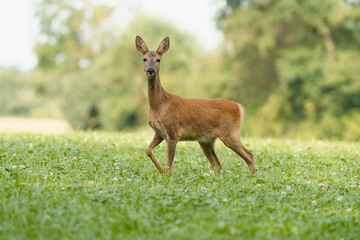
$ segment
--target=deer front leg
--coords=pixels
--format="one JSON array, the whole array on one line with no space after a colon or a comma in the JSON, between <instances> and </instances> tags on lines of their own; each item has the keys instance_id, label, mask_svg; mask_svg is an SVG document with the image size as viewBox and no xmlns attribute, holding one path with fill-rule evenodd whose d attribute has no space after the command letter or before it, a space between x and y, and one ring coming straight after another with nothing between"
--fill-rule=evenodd
<instances>
[{"instance_id":1,"label":"deer front leg","mask_svg":"<svg viewBox=\"0 0 360 240\"><path fill-rule=\"evenodd\" d=\"M155 134L155 135L148 147L146 149L146 153L150 158L153 162L158 170L161 172L163 171L161 166L152 153L152 150L157 146L163 141L163 138L157 134Z\"/></svg>"},{"instance_id":2,"label":"deer front leg","mask_svg":"<svg viewBox=\"0 0 360 240\"><path fill-rule=\"evenodd\" d=\"M178 140L167 140L167 154L166 165L163 169L163 172L166 173L170 174L172 170L172 167L175 154L175 151Z\"/></svg>"}]
</instances>

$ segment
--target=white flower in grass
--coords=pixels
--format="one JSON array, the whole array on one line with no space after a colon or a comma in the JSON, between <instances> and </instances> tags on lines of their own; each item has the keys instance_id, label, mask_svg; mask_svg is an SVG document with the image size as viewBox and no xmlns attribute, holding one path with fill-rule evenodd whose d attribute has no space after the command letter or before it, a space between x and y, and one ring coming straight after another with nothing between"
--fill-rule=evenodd
<instances>
[{"instance_id":1,"label":"white flower in grass","mask_svg":"<svg viewBox=\"0 0 360 240\"><path fill-rule=\"evenodd\" d=\"M16 169L18 167L15 165L11 167L14 169Z\"/></svg>"},{"instance_id":2,"label":"white flower in grass","mask_svg":"<svg viewBox=\"0 0 360 240\"><path fill-rule=\"evenodd\" d=\"M131 182L132 180L128 178L127 177L126 181Z\"/></svg>"},{"instance_id":3,"label":"white flower in grass","mask_svg":"<svg viewBox=\"0 0 360 240\"><path fill-rule=\"evenodd\" d=\"M281 196L286 196L286 192L281 192Z\"/></svg>"},{"instance_id":4,"label":"white flower in grass","mask_svg":"<svg viewBox=\"0 0 360 240\"><path fill-rule=\"evenodd\" d=\"M26 167L23 165L18 166L22 169L24 169Z\"/></svg>"},{"instance_id":5,"label":"white flower in grass","mask_svg":"<svg viewBox=\"0 0 360 240\"><path fill-rule=\"evenodd\" d=\"M228 202L228 199L225 198L221 201L225 202Z\"/></svg>"},{"instance_id":6,"label":"white flower in grass","mask_svg":"<svg viewBox=\"0 0 360 240\"><path fill-rule=\"evenodd\" d=\"M101 190L100 189L99 194L103 194L103 190Z\"/></svg>"},{"instance_id":7,"label":"white flower in grass","mask_svg":"<svg viewBox=\"0 0 360 240\"><path fill-rule=\"evenodd\" d=\"M55 174L51 172L50 171L49 175L52 176Z\"/></svg>"},{"instance_id":8,"label":"white flower in grass","mask_svg":"<svg viewBox=\"0 0 360 240\"><path fill-rule=\"evenodd\" d=\"M353 189L354 189L358 186L354 185L349 186Z\"/></svg>"},{"instance_id":9,"label":"white flower in grass","mask_svg":"<svg viewBox=\"0 0 360 240\"><path fill-rule=\"evenodd\" d=\"M323 182L322 184L321 182L319 185L319 188L323 188L324 186Z\"/></svg>"},{"instance_id":10,"label":"white flower in grass","mask_svg":"<svg viewBox=\"0 0 360 240\"><path fill-rule=\"evenodd\" d=\"M15 152L13 155L14 159L16 156Z\"/></svg>"},{"instance_id":11,"label":"white flower in grass","mask_svg":"<svg viewBox=\"0 0 360 240\"><path fill-rule=\"evenodd\" d=\"M211 175L208 173L204 173L203 177L204 176L206 177L209 176Z\"/></svg>"},{"instance_id":12,"label":"white flower in grass","mask_svg":"<svg viewBox=\"0 0 360 240\"><path fill-rule=\"evenodd\" d=\"M334 172L331 174L334 176L336 176L336 173Z\"/></svg>"},{"instance_id":13,"label":"white flower in grass","mask_svg":"<svg viewBox=\"0 0 360 240\"><path fill-rule=\"evenodd\" d=\"M260 188L261 186L261 184L257 184L256 187L256 188Z\"/></svg>"},{"instance_id":14,"label":"white flower in grass","mask_svg":"<svg viewBox=\"0 0 360 240\"><path fill-rule=\"evenodd\" d=\"M352 208L348 208L347 211L347 212L351 212L352 210Z\"/></svg>"},{"instance_id":15,"label":"white flower in grass","mask_svg":"<svg viewBox=\"0 0 360 240\"><path fill-rule=\"evenodd\" d=\"M115 177L114 176L113 181L117 181L118 179L119 178Z\"/></svg>"},{"instance_id":16,"label":"white flower in grass","mask_svg":"<svg viewBox=\"0 0 360 240\"><path fill-rule=\"evenodd\" d=\"M204 187L202 187L201 190L206 190L206 188Z\"/></svg>"},{"instance_id":17,"label":"white flower in grass","mask_svg":"<svg viewBox=\"0 0 360 240\"><path fill-rule=\"evenodd\" d=\"M337 201L342 201L344 199L343 196L339 196L337 199Z\"/></svg>"},{"instance_id":18,"label":"white flower in grass","mask_svg":"<svg viewBox=\"0 0 360 240\"><path fill-rule=\"evenodd\" d=\"M214 174L214 171L211 171L208 173L213 174Z\"/></svg>"},{"instance_id":19,"label":"white flower in grass","mask_svg":"<svg viewBox=\"0 0 360 240\"><path fill-rule=\"evenodd\" d=\"M315 168L315 165L311 165L311 168Z\"/></svg>"},{"instance_id":20,"label":"white flower in grass","mask_svg":"<svg viewBox=\"0 0 360 240\"><path fill-rule=\"evenodd\" d=\"M312 205L315 206L317 205L317 202L316 201L312 201Z\"/></svg>"},{"instance_id":21,"label":"white flower in grass","mask_svg":"<svg viewBox=\"0 0 360 240\"><path fill-rule=\"evenodd\" d=\"M286 189L288 191L292 190L291 189L291 186L287 186Z\"/></svg>"},{"instance_id":22,"label":"white flower in grass","mask_svg":"<svg viewBox=\"0 0 360 240\"><path fill-rule=\"evenodd\" d=\"M89 184L93 184L93 181L88 181Z\"/></svg>"}]
</instances>

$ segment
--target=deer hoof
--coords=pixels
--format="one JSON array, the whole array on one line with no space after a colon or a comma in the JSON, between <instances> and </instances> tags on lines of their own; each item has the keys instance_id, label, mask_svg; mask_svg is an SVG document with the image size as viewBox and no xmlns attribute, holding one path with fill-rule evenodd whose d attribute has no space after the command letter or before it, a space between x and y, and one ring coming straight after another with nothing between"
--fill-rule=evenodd
<instances>
[{"instance_id":1,"label":"deer hoof","mask_svg":"<svg viewBox=\"0 0 360 240\"><path fill-rule=\"evenodd\" d=\"M170 174L171 172L171 168L167 166L164 167L163 166L161 172L166 174Z\"/></svg>"},{"instance_id":2,"label":"deer hoof","mask_svg":"<svg viewBox=\"0 0 360 240\"><path fill-rule=\"evenodd\" d=\"M218 174L220 174L221 169L222 171L222 166L220 165L221 166L214 167L213 170Z\"/></svg>"}]
</instances>

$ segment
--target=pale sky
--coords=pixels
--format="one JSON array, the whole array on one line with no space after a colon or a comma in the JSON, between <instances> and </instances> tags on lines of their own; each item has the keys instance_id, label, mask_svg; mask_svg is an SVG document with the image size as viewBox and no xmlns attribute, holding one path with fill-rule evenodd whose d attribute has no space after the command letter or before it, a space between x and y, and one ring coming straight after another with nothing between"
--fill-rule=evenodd
<instances>
[{"instance_id":1,"label":"pale sky","mask_svg":"<svg viewBox=\"0 0 360 240\"><path fill-rule=\"evenodd\" d=\"M208 50L214 49L222 39L222 34L216 28L214 18L217 9L224 4L224 0L183 0L179 1L161 0L129 0L117 1L113 0L115 2L120 2L124 8L121 12L119 18L123 18L123 22L130 21L136 12L140 11L152 16L156 16L174 23L181 29L190 33ZM39 30L35 20L33 18L33 9L31 0L0 0L0 67L8 67L13 66L25 70L31 69L36 66L36 58L33 52L36 36ZM112 2L112 0L104 0Z\"/></svg>"}]
</instances>

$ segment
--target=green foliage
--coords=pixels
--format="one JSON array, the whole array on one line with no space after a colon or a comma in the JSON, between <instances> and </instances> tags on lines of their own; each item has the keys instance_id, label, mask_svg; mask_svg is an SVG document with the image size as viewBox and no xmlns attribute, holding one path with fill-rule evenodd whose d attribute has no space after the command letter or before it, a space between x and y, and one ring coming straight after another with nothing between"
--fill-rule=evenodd
<instances>
[{"instance_id":1,"label":"green foliage","mask_svg":"<svg viewBox=\"0 0 360 240\"><path fill-rule=\"evenodd\" d=\"M360 169L357 143L244 139L247 146L254 154L258 171L255 176L251 176L244 161L220 143L215 146L224 170L218 175L214 173L197 143L178 143L173 173L169 175L160 174L145 153L146 141L151 139L150 135L139 133L128 134L120 133L73 132L63 135L1 134L0 141L0 239L167 239L283 239L356 239L360 238L359 217L360 195L359 183ZM166 149L165 144L161 144L154 152L163 165Z\"/></svg>"},{"instance_id":2,"label":"green foliage","mask_svg":"<svg viewBox=\"0 0 360 240\"><path fill-rule=\"evenodd\" d=\"M17 70L0 68L0 115L28 116L37 117L60 117L61 113L57 112L58 108L54 107L54 102L45 92L46 84L44 80L44 76L37 71L31 71L25 74Z\"/></svg>"},{"instance_id":3,"label":"green foliage","mask_svg":"<svg viewBox=\"0 0 360 240\"><path fill-rule=\"evenodd\" d=\"M356 125L357 119L349 120L349 115L360 113L360 69L356 66L360 59L360 7L357 1L315 1L311 0L301 1L274 0L264 1L255 1L233 0L227 2L227 7L219 14L219 24L222 28L225 36L232 44L225 64L232 64L234 76L232 85L235 91L245 89L240 97L234 92L232 96L251 108L254 117L249 120L256 123L262 122L260 129L249 129L263 136L270 132L276 136L292 135L307 131L306 127L311 127L315 137L338 138L347 138L344 130L337 131L335 126ZM360 139L360 136L352 137L348 139ZM315 128L325 128L329 130L320 130Z\"/></svg>"},{"instance_id":4,"label":"green foliage","mask_svg":"<svg viewBox=\"0 0 360 240\"><path fill-rule=\"evenodd\" d=\"M40 25L40 33L35 49L38 59L38 67L44 70L54 70L54 68L61 68L66 71L82 68L89 64L92 60L101 50L105 42L104 39L108 34L109 29L103 27L106 23L112 13L113 9L104 5L99 4L92 0L85 1L81 0L63 0L59 1L55 0L36 0L34 4L36 12L35 13Z\"/></svg>"},{"instance_id":5,"label":"green foliage","mask_svg":"<svg viewBox=\"0 0 360 240\"><path fill-rule=\"evenodd\" d=\"M65 117L75 129L119 130L146 125L148 112L146 77L142 69L141 56L135 49L134 37L141 34L150 49L155 50L163 37L170 36L170 50L164 56L161 65L161 81L166 90L185 97L202 98L227 98L241 103L246 109L246 119L243 131L245 135L259 136L294 137L360 140L358 118L360 111L360 7L359 1L305 0L227 0L225 9L219 9L218 26L223 31L225 39L216 51L206 51L195 41L194 37L180 30L165 20L138 14L125 29L119 29L113 21L118 9L95 0L35 0L36 16L40 25L40 32L35 49L39 64L35 70L25 73L8 70L0 70L1 102L0 115L8 114L53 117Z\"/></svg>"},{"instance_id":6,"label":"green foliage","mask_svg":"<svg viewBox=\"0 0 360 240\"><path fill-rule=\"evenodd\" d=\"M1 106L0 110L0 114L2 115L21 114L25 114L27 110L19 102L13 100L20 97L21 90L18 89L24 89L23 85L20 79L20 74L15 71L4 69L0 69L0 106Z\"/></svg>"},{"instance_id":7,"label":"green foliage","mask_svg":"<svg viewBox=\"0 0 360 240\"><path fill-rule=\"evenodd\" d=\"M166 79L163 85L170 90L177 89L185 89L180 87L187 81L191 68L190 60L195 54L197 47L193 38L177 29L166 21L139 15L121 34L115 29L108 31L104 27L105 23L110 21L113 9L105 6L96 4L92 1L79 1L77 5L69 1L61 1L39 0L37 6L37 16L42 27L40 36L46 40L39 39L36 49L39 60L38 68L48 72L52 77L48 84L48 89L59 101L65 116L75 129L87 129L100 128L110 130L117 130L141 125L146 122L147 114L147 84L145 75L142 70L141 57L135 48L134 40L136 35L141 35L147 42L150 48L155 50L162 38L168 35L171 37L171 51L165 55L162 73L162 78Z\"/></svg>"},{"instance_id":8,"label":"green foliage","mask_svg":"<svg viewBox=\"0 0 360 240\"><path fill-rule=\"evenodd\" d=\"M103 97L104 93L102 90L101 83L94 79L94 73L91 69L87 71L78 71L67 74L61 75L54 79L57 82L53 83L51 91L58 99L61 107L67 120L72 124L73 128L77 129L98 128L100 124L98 113L98 109L100 102L99 100Z\"/></svg>"}]
</instances>

